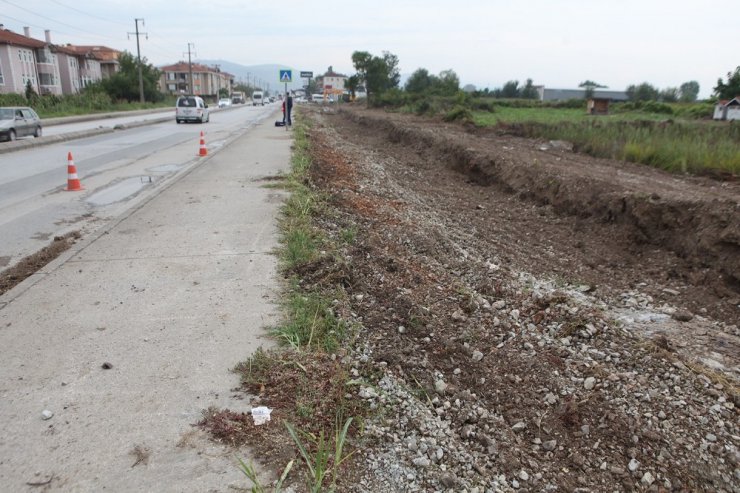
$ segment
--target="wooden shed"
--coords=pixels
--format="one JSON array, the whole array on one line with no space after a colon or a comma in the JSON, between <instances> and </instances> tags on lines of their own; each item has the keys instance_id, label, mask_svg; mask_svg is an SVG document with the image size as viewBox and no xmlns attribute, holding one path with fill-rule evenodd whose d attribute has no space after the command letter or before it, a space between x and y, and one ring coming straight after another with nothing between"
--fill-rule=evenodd
<instances>
[{"instance_id":1,"label":"wooden shed","mask_svg":"<svg viewBox=\"0 0 740 493\"><path fill-rule=\"evenodd\" d=\"M587 113L591 115L605 115L609 113L609 107L610 99L606 98L600 98L594 97L588 99L587 106Z\"/></svg>"},{"instance_id":2,"label":"wooden shed","mask_svg":"<svg viewBox=\"0 0 740 493\"><path fill-rule=\"evenodd\" d=\"M722 100L717 102L714 112L713 119L718 120L740 120L740 95L730 100Z\"/></svg>"}]
</instances>

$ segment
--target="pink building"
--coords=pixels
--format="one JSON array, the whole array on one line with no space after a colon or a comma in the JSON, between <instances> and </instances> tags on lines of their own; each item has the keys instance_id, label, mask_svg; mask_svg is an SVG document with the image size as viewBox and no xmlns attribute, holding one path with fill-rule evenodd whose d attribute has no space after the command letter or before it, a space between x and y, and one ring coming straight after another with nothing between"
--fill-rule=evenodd
<instances>
[{"instance_id":1,"label":"pink building","mask_svg":"<svg viewBox=\"0 0 740 493\"><path fill-rule=\"evenodd\" d=\"M13 93L24 94L28 82L38 94L73 94L78 93L89 84L111 75L118 70L118 51L102 46L59 46L52 44L49 30L45 30L45 40L41 41L31 37L29 28L25 26L23 35L6 29L0 24L0 93Z\"/></svg>"}]
</instances>

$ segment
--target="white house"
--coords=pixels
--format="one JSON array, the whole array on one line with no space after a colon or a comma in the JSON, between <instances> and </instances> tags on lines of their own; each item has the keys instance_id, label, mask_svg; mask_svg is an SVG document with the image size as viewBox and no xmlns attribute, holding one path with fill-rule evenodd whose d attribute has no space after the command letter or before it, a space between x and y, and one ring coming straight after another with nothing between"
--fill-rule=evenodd
<instances>
[{"instance_id":1,"label":"white house","mask_svg":"<svg viewBox=\"0 0 740 493\"><path fill-rule=\"evenodd\" d=\"M730 100L721 100L716 104L714 112L713 119L718 120L740 120L740 95Z\"/></svg>"}]
</instances>

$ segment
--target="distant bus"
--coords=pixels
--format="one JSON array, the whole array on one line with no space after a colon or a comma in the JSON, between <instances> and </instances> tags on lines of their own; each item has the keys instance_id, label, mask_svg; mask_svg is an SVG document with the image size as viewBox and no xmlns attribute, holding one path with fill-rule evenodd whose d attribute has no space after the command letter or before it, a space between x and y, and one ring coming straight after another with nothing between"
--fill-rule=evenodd
<instances>
[{"instance_id":1,"label":"distant bus","mask_svg":"<svg viewBox=\"0 0 740 493\"><path fill-rule=\"evenodd\" d=\"M245 104L246 100L244 92L236 92L232 93L231 98L233 104Z\"/></svg>"}]
</instances>

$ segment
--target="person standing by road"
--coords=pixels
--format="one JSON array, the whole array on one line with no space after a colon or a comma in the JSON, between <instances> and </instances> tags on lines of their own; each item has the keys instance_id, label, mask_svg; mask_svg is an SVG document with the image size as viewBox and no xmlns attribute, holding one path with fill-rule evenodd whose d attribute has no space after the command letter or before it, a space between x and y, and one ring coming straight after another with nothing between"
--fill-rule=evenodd
<instances>
[{"instance_id":1,"label":"person standing by road","mask_svg":"<svg viewBox=\"0 0 740 493\"><path fill-rule=\"evenodd\" d=\"M286 108L287 120L287 125L290 126L292 125L291 114L293 104L293 100L292 95L289 94L287 98Z\"/></svg>"}]
</instances>

